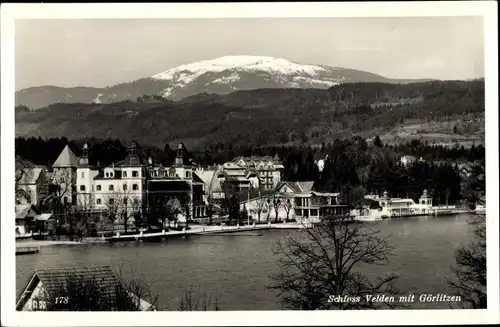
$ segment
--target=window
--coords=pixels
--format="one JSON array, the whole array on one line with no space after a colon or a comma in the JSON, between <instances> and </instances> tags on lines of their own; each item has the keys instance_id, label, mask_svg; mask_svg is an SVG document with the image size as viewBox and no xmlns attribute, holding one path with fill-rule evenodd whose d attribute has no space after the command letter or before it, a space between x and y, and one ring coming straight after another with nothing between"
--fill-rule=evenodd
<instances>
[{"instance_id":1,"label":"window","mask_svg":"<svg viewBox=\"0 0 500 327\"><path fill-rule=\"evenodd\" d=\"M114 186L113 185L109 185L109 191L114 191Z\"/></svg>"},{"instance_id":2,"label":"window","mask_svg":"<svg viewBox=\"0 0 500 327\"><path fill-rule=\"evenodd\" d=\"M127 184L123 184L123 191L127 191L128 187Z\"/></svg>"},{"instance_id":3,"label":"window","mask_svg":"<svg viewBox=\"0 0 500 327\"><path fill-rule=\"evenodd\" d=\"M85 185L80 185L80 191L85 191L86 187L85 189Z\"/></svg>"},{"instance_id":4,"label":"window","mask_svg":"<svg viewBox=\"0 0 500 327\"><path fill-rule=\"evenodd\" d=\"M132 177L138 177L138 171L134 171L136 170L132 171Z\"/></svg>"},{"instance_id":5,"label":"window","mask_svg":"<svg viewBox=\"0 0 500 327\"><path fill-rule=\"evenodd\" d=\"M133 188L131 188L135 191L136 191L140 188L138 188L138 184L133 184Z\"/></svg>"},{"instance_id":6,"label":"window","mask_svg":"<svg viewBox=\"0 0 500 327\"><path fill-rule=\"evenodd\" d=\"M186 178L190 178L191 176L190 172L188 171L186 171L185 176L186 174Z\"/></svg>"},{"instance_id":7,"label":"window","mask_svg":"<svg viewBox=\"0 0 500 327\"><path fill-rule=\"evenodd\" d=\"M109 205L114 205L114 199L112 198L110 198L108 202L109 202Z\"/></svg>"},{"instance_id":8,"label":"window","mask_svg":"<svg viewBox=\"0 0 500 327\"><path fill-rule=\"evenodd\" d=\"M105 177L109 177L109 173L107 171L105 174Z\"/></svg>"},{"instance_id":9,"label":"window","mask_svg":"<svg viewBox=\"0 0 500 327\"><path fill-rule=\"evenodd\" d=\"M97 191L101 191L101 185L96 185L96 189Z\"/></svg>"},{"instance_id":10,"label":"window","mask_svg":"<svg viewBox=\"0 0 500 327\"><path fill-rule=\"evenodd\" d=\"M122 177L125 177L126 179L127 175L127 171L123 171L122 173Z\"/></svg>"},{"instance_id":11,"label":"window","mask_svg":"<svg viewBox=\"0 0 500 327\"><path fill-rule=\"evenodd\" d=\"M97 206L98 205L101 205L102 201L99 197L96 201Z\"/></svg>"},{"instance_id":12,"label":"window","mask_svg":"<svg viewBox=\"0 0 500 327\"><path fill-rule=\"evenodd\" d=\"M85 177L84 172L81 172L81 178L84 179Z\"/></svg>"},{"instance_id":13,"label":"window","mask_svg":"<svg viewBox=\"0 0 500 327\"><path fill-rule=\"evenodd\" d=\"M37 310L38 308L38 301L37 299L33 299L32 302L32 308L33 310Z\"/></svg>"},{"instance_id":14,"label":"window","mask_svg":"<svg viewBox=\"0 0 500 327\"><path fill-rule=\"evenodd\" d=\"M127 206L128 204L128 200L129 199L125 198L123 200L124 205Z\"/></svg>"}]
</instances>

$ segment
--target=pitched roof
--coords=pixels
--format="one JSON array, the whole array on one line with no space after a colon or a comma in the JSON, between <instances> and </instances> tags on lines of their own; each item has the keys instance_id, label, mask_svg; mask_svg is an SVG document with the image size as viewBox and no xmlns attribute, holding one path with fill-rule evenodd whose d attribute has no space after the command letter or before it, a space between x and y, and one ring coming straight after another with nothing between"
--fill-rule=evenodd
<instances>
[{"instance_id":1,"label":"pitched roof","mask_svg":"<svg viewBox=\"0 0 500 327\"><path fill-rule=\"evenodd\" d=\"M193 182L198 183L202 183L206 185L207 185L201 177L200 179L200 175L199 177L196 172L192 174Z\"/></svg>"},{"instance_id":2,"label":"pitched roof","mask_svg":"<svg viewBox=\"0 0 500 327\"><path fill-rule=\"evenodd\" d=\"M60 168L77 167L78 165L78 159L74 153L71 150L67 144L51 167L56 168Z\"/></svg>"},{"instance_id":3,"label":"pitched roof","mask_svg":"<svg viewBox=\"0 0 500 327\"><path fill-rule=\"evenodd\" d=\"M99 171L97 175L94 178L94 180L104 180L121 179L122 177L122 171L118 169L115 169L114 172L113 178L107 177L106 178L103 170Z\"/></svg>"},{"instance_id":4,"label":"pitched roof","mask_svg":"<svg viewBox=\"0 0 500 327\"><path fill-rule=\"evenodd\" d=\"M36 210L34 210L34 206L31 204L18 204L15 206L16 214L16 219L24 219L29 213L32 208L35 213L36 213Z\"/></svg>"},{"instance_id":5,"label":"pitched roof","mask_svg":"<svg viewBox=\"0 0 500 327\"><path fill-rule=\"evenodd\" d=\"M36 215L36 220L45 221L46 221L51 218L52 218L53 214L51 213L44 213L42 214L41 214L37 216Z\"/></svg>"},{"instance_id":6,"label":"pitched roof","mask_svg":"<svg viewBox=\"0 0 500 327\"><path fill-rule=\"evenodd\" d=\"M29 168L19 169L16 173L16 177L18 174L21 176L18 182L17 183L21 185L36 184L44 168L38 167L32 167L34 168Z\"/></svg>"},{"instance_id":7,"label":"pitched roof","mask_svg":"<svg viewBox=\"0 0 500 327\"><path fill-rule=\"evenodd\" d=\"M313 188L314 182L312 181L302 181L298 182L285 182L286 184L296 192L299 193L304 193L311 192Z\"/></svg>"},{"instance_id":8,"label":"pitched roof","mask_svg":"<svg viewBox=\"0 0 500 327\"><path fill-rule=\"evenodd\" d=\"M96 266L92 267L75 267L67 268L45 269L36 269L22 295L17 302L16 309L20 310L29 298L28 288L35 288L38 283L31 282L37 279L42 282L44 290L49 294L56 294L61 285L67 283L69 278L80 278L96 282L103 295L106 294L113 303L116 299L116 287L120 285L120 283L116 276L109 266ZM151 310L151 305L140 298L141 310ZM131 297L137 300L137 296L130 293Z\"/></svg>"},{"instance_id":9,"label":"pitched roof","mask_svg":"<svg viewBox=\"0 0 500 327\"><path fill-rule=\"evenodd\" d=\"M215 174L217 170L213 169L207 169L203 170L200 170L195 172L196 175L201 178L206 185L210 185Z\"/></svg>"}]
</instances>

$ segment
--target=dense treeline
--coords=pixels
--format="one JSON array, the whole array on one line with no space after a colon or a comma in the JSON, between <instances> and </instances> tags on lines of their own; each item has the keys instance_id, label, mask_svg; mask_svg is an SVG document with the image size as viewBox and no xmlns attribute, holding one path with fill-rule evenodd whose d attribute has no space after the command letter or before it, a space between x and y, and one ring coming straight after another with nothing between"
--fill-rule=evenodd
<instances>
[{"instance_id":1,"label":"dense treeline","mask_svg":"<svg viewBox=\"0 0 500 327\"><path fill-rule=\"evenodd\" d=\"M284 179L290 181L315 181L318 189L335 192L340 192L346 187L362 186L368 193L381 193L386 190L393 196L409 196L417 199L424 189L431 191L437 201L443 203L448 199L451 204L461 198L461 179L456 167L456 162L467 162L480 161L484 164L484 146L479 146L466 149L462 147L448 148L440 146L434 146L416 141L401 145L393 146L383 145L378 137L370 145L361 137L344 140L337 140L332 143L323 143L321 147L313 148L305 146L301 147L270 146L264 147L245 147L224 143L207 146L201 151L192 151L188 154L194 162L203 167L226 162L237 156L259 156L264 155L273 156L277 154L284 162ZM126 145L119 140L90 138L85 140L69 140L63 137L46 139L38 138L16 138L16 155L35 164L50 166L67 143L78 157L85 141L91 148L89 159L91 164L98 164L102 167L123 159L127 153ZM167 166L172 164L176 155L174 144L167 144L162 148L141 144L143 159L150 157L156 162ZM412 155L418 158L422 157L425 161L406 167L399 162L402 155ZM317 164L317 160L324 160L324 169L320 172Z\"/></svg>"},{"instance_id":2,"label":"dense treeline","mask_svg":"<svg viewBox=\"0 0 500 327\"><path fill-rule=\"evenodd\" d=\"M90 135L101 138L111 135L126 141L137 137L146 143L161 147L166 142L182 139L188 147L199 150L210 144L225 143L243 147L250 144L260 147L266 145L286 145L319 144L323 141L332 142L336 139L357 136L370 137L385 133L402 124L416 124L423 123L444 124L439 133L454 136L480 134L484 117L484 81L474 81L466 82L456 81L435 82L404 84L364 83L343 84L326 90L312 89L264 89L235 92L223 95L207 94L197 95L175 102L160 99L131 101L107 104L54 104L40 110L27 112L21 108L16 113L16 135L30 135L46 137L62 135L75 139Z\"/></svg>"}]
</instances>

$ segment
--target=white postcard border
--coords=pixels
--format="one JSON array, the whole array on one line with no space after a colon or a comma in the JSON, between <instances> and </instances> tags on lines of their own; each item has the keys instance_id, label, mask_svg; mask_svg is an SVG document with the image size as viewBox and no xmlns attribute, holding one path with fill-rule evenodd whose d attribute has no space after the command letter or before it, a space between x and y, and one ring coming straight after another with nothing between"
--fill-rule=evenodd
<instances>
[{"instance_id":1,"label":"white postcard border","mask_svg":"<svg viewBox=\"0 0 500 327\"><path fill-rule=\"evenodd\" d=\"M152 4L1 4L1 144L2 217L1 296L2 323L7 326L113 326L211 325L330 325L334 324L353 325L433 324L498 323L499 291L499 281L498 166L498 66L497 3L493 1L475 1L453 2L442 1L438 2L404 2L306 3L272 3ZM484 16L485 43L486 118L487 200L488 310L391 310L369 311L317 311L311 312L295 311L169 312L119 312L113 313L15 312L15 257L14 220L10 218L13 214L14 164L14 19L67 18L205 18L270 17L400 17L405 16Z\"/></svg>"}]
</instances>

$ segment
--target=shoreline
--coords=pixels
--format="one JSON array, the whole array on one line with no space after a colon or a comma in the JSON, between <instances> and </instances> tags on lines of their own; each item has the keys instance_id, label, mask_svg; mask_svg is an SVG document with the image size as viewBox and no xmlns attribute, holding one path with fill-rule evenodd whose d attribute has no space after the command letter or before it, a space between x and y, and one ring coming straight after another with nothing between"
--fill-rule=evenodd
<instances>
[{"instance_id":1,"label":"shoreline","mask_svg":"<svg viewBox=\"0 0 500 327\"><path fill-rule=\"evenodd\" d=\"M267 230L300 229L305 228L301 224L293 223L272 223L270 224L244 225L238 226L197 226L191 229L184 231L174 231L150 233L141 233L129 235L114 235L110 237L93 237L84 239L80 241L37 240L16 240L16 248L23 247L41 247L63 245L75 245L94 244L132 241L152 239L161 239L171 237L179 237L191 235L214 235L231 234L235 233ZM452 212L454 213L440 214L436 216L445 216L449 214L462 214L467 212ZM360 222L379 222L383 219L378 220L357 220ZM392 217L387 219L398 219L411 218L410 216L406 217ZM417 217L422 215L414 215Z\"/></svg>"},{"instance_id":2,"label":"shoreline","mask_svg":"<svg viewBox=\"0 0 500 327\"><path fill-rule=\"evenodd\" d=\"M23 247L42 247L46 246L65 245L72 245L85 244L85 242L71 241L65 241L43 240L24 240L22 241L16 241L16 248Z\"/></svg>"}]
</instances>

